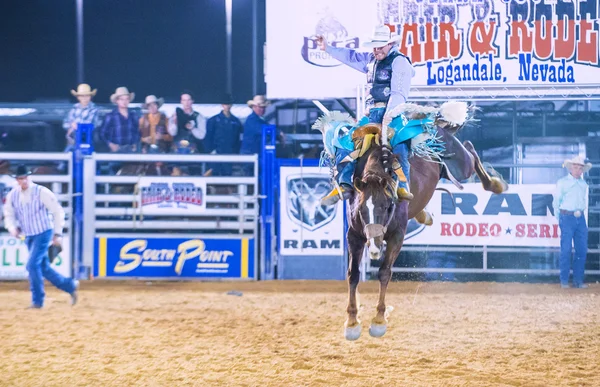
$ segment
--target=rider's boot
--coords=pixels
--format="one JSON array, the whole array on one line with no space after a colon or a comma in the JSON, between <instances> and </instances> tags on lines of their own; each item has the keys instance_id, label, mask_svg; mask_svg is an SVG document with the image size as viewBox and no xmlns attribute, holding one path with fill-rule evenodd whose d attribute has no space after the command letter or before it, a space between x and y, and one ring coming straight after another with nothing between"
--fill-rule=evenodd
<instances>
[{"instance_id":1,"label":"rider's boot","mask_svg":"<svg viewBox=\"0 0 600 387\"><path fill-rule=\"evenodd\" d=\"M398 184L397 193L399 201L405 200L409 201L413 199L414 195L410 191L409 187L410 165L408 161L408 147L406 143L400 143L393 148L394 154L398 156L400 162L396 161L392 165Z\"/></svg>"},{"instance_id":2,"label":"rider's boot","mask_svg":"<svg viewBox=\"0 0 600 387\"><path fill-rule=\"evenodd\" d=\"M321 199L321 204L327 206L334 205L340 200L347 200L352 194L353 189L352 184L352 178L354 173L355 165L355 161L347 163L338 174L336 178L338 184L331 192Z\"/></svg>"}]
</instances>

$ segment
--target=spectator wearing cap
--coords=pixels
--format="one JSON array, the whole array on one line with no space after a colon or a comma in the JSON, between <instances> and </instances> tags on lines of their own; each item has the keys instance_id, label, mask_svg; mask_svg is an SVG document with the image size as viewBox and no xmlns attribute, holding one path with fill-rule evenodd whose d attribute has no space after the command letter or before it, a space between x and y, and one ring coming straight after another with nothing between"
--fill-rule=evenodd
<instances>
[{"instance_id":1,"label":"spectator wearing cap","mask_svg":"<svg viewBox=\"0 0 600 387\"><path fill-rule=\"evenodd\" d=\"M203 141L206 135L206 118L193 109L194 100L191 91L184 91L181 95L180 101L182 106L177 108L170 119L169 132L174 137L175 146L179 149L180 153L187 153L186 148L191 145L195 149L197 153L204 153L204 146Z\"/></svg>"},{"instance_id":2,"label":"spectator wearing cap","mask_svg":"<svg viewBox=\"0 0 600 387\"><path fill-rule=\"evenodd\" d=\"M165 114L159 111L164 102L164 98L158 98L154 95L150 95L146 97L145 102L142 106L142 108L148 111L139 119L139 126L142 145L142 151L145 153L149 153L149 148L156 145L159 151L165 153L169 152L171 148L173 140L172 136L168 132L168 119Z\"/></svg>"},{"instance_id":3,"label":"spectator wearing cap","mask_svg":"<svg viewBox=\"0 0 600 387\"><path fill-rule=\"evenodd\" d=\"M589 187L583 178L583 174L592 168L592 164L585 161L583 157L577 156L564 162L563 167L568 168L569 174L558 180L553 205L555 215L558 219L561 232L561 250L559 262L561 288L569 288L569 275L572 266L573 274L573 288L588 288L584 281L584 276L588 239L588 230L585 217L585 213L588 201ZM572 246L574 246L575 254L571 263Z\"/></svg>"},{"instance_id":4,"label":"spectator wearing cap","mask_svg":"<svg viewBox=\"0 0 600 387\"><path fill-rule=\"evenodd\" d=\"M135 112L129 109L130 102L134 100L135 94L131 92L125 87L119 87L111 96L109 101L118 106L106 115L104 123L100 132L100 138L108 147L111 152L120 152L125 153L137 151L140 142L139 119Z\"/></svg>"},{"instance_id":5,"label":"spectator wearing cap","mask_svg":"<svg viewBox=\"0 0 600 387\"><path fill-rule=\"evenodd\" d=\"M241 122L238 118L231 113L233 100L231 95L224 95L220 101L223 110L218 114L210 118L207 122L207 134L205 140L205 149L207 153L216 154L239 154L240 148L240 139L243 129ZM222 163L211 166L215 175L231 175L232 171L232 163Z\"/></svg>"},{"instance_id":6,"label":"spectator wearing cap","mask_svg":"<svg viewBox=\"0 0 600 387\"><path fill-rule=\"evenodd\" d=\"M43 307L45 298L44 285L44 278L50 282L59 289L70 294L73 306L77 301L77 295L78 281L62 276L51 267L48 255L48 249L51 244L58 247L62 245L62 234L65 221L65 214L55 194L47 188L34 183L30 179L31 173L25 165L19 165L12 176L16 179L17 185L8 193L4 207L4 215L5 227L14 238L24 238L29 252L27 268L32 296L32 303L30 308L38 309Z\"/></svg>"},{"instance_id":7,"label":"spectator wearing cap","mask_svg":"<svg viewBox=\"0 0 600 387\"><path fill-rule=\"evenodd\" d=\"M98 128L100 123L99 119L98 108L91 100L97 94L97 89L91 89L90 85L86 84L79 84L76 90L71 90L71 94L77 98L79 102L75 104L63 121L63 127L66 132L67 146L65 150L68 152L73 150L75 142L75 133L79 124L93 124L95 128Z\"/></svg>"},{"instance_id":8,"label":"spectator wearing cap","mask_svg":"<svg viewBox=\"0 0 600 387\"><path fill-rule=\"evenodd\" d=\"M264 119L265 112L270 103L263 95L257 95L251 100L247 101L247 105L252 109L252 113L247 118L244 125L243 138L241 148L241 154L260 154L262 149L262 127L268 123Z\"/></svg>"}]
</instances>

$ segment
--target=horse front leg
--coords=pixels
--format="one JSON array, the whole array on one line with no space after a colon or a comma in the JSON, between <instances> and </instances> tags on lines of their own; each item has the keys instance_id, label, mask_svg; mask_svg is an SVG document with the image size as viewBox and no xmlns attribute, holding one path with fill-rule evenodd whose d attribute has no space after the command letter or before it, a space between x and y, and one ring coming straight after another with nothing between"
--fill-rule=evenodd
<instances>
[{"instance_id":1,"label":"horse front leg","mask_svg":"<svg viewBox=\"0 0 600 387\"><path fill-rule=\"evenodd\" d=\"M362 236L349 229L347 235L349 258L347 279L349 292L348 296L347 317L345 324L345 338L348 340L356 340L360 337L361 331L361 324L357 317L358 312L357 289L360 278L360 265L366 241Z\"/></svg>"},{"instance_id":2,"label":"horse front leg","mask_svg":"<svg viewBox=\"0 0 600 387\"><path fill-rule=\"evenodd\" d=\"M473 145L470 141L465 141L463 144L469 153L473 156L474 162L474 166L475 172L480 179L485 190L498 194L502 193L508 190L508 184L502 179L497 177L493 177L488 174L483 165Z\"/></svg>"},{"instance_id":3,"label":"horse front leg","mask_svg":"<svg viewBox=\"0 0 600 387\"><path fill-rule=\"evenodd\" d=\"M379 290L379 297L377 307L377 314L371 321L369 333L372 337L381 337L386 333L387 327L387 312L385 300L388 285L392 275L392 267L400 252L404 238L404 231L400 230L385 242L387 242L387 247L385 257L380 267L378 274L378 278L380 283Z\"/></svg>"}]
</instances>

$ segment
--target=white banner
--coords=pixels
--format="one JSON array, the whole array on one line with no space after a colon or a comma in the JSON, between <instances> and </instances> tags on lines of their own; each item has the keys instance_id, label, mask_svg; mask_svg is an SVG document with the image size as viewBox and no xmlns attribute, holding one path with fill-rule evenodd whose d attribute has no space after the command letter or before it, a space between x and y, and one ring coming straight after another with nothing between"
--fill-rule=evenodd
<instances>
[{"instance_id":1,"label":"white banner","mask_svg":"<svg viewBox=\"0 0 600 387\"><path fill-rule=\"evenodd\" d=\"M199 215L205 210L206 206L205 198L206 192L206 182L203 178L191 177L154 177L146 176L140 178L138 185L139 189L138 200L138 206L140 206L144 215L188 215L190 216Z\"/></svg>"},{"instance_id":2,"label":"white banner","mask_svg":"<svg viewBox=\"0 0 600 387\"><path fill-rule=\"evenodd\" d=\"M26 267L29 255L27 247L24 240L20 240L9 235L0 235L0 279L24 279L28 278L28 274ZM63 236L63 250L51 265L57 272L66 277L71 277L71 267L70 244L69 235Z\"/></svg>"},{"instance_id":3,"label":"white banner","mask_svg":"<svg viewBox=\"0 0 600 387\"><path fill-rule=\"evenodd\" d=\"M267 37L265 74L266 72L267 94L269 98L314 98L318 99L356 97L356 86L365 82L366 75L342 64L317 47L315 37L320 34L326 36L329 43L339 47L359 48L365 36L370 34L377 19L373 0L267 0L266 11Z\"/></svg>"},{"instance_id":4,"label":"white banner","mask_svg":"<svg viewBox=\"0 0 600 387\"><path fill-rule=\"evenodd\" d=\"M346 66L342 66L316 47L315 35L324 34L332 45L355 48L368 37L376 24L385 23L401 36L400 51L410 58L417 71L412 81L413 95L447 96L450 91L490 89L497 95L523 95L536 96L577 93L584 89L593 94L600 94L600 88L596 81L600 76L600 6L597 0L519 0L306 0L267 0L267 93L270 98L356 98L356 85L365 83L366 76Z\"/></svg>"},{"instance_id":5,"label":"white banner","mask_svg":"<svg viewBox=\"0 0 600 387\"><path fill-rule=\"evenodd\" d=\"M452 185L442 184L439 185L453 193L456 208L449 193L436 191L426 209L433 215L434 224L428 227L422 226L411 220L405 241L405 245L442 245L556 247L560 247L560 231L556 217L552 213L552 204L555 185L511 185L507 193L496 195L484 190L480 183L465 184L462 191Z\"/></svg>"},{"instance_id":6,"label":"white banner","mask_svg":"<svg viewBox=\"0 0 600 387\"><path fill-rule=\"evenodd\" d=\"M279 255L344 255L344 237L343 206L341 202L334 206L321 206L320 201L329 191L331 187L328 170L324 169L319 172L319 167L280 167L280 183L281 191L279 197L280 206L279 243Z\"/></svg>"}]
</instances>

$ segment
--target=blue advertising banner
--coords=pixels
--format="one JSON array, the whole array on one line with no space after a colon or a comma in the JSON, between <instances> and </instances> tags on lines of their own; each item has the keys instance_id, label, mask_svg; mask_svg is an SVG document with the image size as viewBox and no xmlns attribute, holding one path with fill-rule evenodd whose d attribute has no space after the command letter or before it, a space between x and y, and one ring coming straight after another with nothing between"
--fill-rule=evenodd
<instances>
[{"instance_id":1,"label":"blue advertising banner","mask_svg":"<svg viewBox=\"0 0 600 387\"><path fill-rule=\"evenodd\" d=\"M237 239L194 239L172 238L122 238L100 237L95 239L95 254L94 277L107 277L182 278L206 278L255 279L254 239L247 238Z\"/></svg>"}]
</instances>

